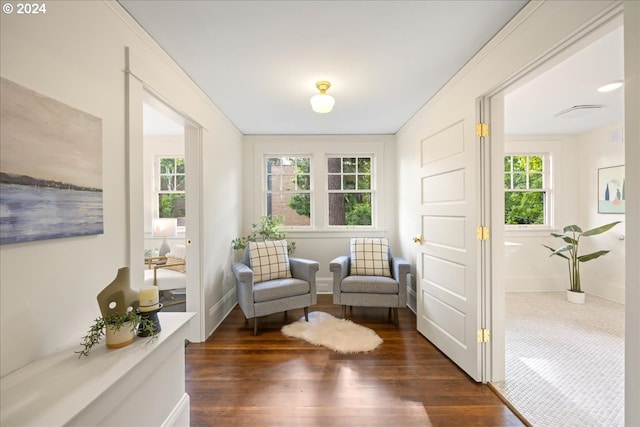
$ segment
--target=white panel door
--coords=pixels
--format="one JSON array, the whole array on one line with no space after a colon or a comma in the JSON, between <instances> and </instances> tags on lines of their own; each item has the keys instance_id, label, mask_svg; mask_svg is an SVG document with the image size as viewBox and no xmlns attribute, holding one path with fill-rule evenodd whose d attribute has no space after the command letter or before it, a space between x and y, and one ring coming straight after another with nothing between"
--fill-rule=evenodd
<instances>
[{"instance_id":1,"label":"white panel door","mask_svg":"<svg viewBox=\"0 0 640 427\"><path fill-rule=\"evenodd\" d=\"M479 147L475 131L476 106L471 102L468 108L459 110L457 116L420 141L421 147L420 154L420 224L423 240L417 255L418 294L417 311L417 327L420 332L472 377L477 381L481 380L481 348L478 342L480 285L479 276L479 244L476 238L476 229L479 217Z\"/></svg>"}]
</instances>

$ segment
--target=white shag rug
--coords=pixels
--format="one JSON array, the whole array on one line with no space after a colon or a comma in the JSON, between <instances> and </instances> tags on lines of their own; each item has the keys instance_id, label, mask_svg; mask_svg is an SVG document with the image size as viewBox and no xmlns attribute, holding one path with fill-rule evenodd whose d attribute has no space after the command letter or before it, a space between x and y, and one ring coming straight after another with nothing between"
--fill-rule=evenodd
<instances>
[{"instance_id":1,"label":"white shag rug","mask_svg":"<svg viewBox=\"0 0 640 427\"><path fill-rule=\"evenodd\" d=\"M354 353L371 351L378 347L383 341L372 329L357 324L349 320L343 319L339 319L327 313L317 311L309 313L309 322L306 322L304 316L299 320L288 325L283 326L281 330L285 336L301 339L315 345L320 345L340 353Z\"/></svg>"}]
</instances>

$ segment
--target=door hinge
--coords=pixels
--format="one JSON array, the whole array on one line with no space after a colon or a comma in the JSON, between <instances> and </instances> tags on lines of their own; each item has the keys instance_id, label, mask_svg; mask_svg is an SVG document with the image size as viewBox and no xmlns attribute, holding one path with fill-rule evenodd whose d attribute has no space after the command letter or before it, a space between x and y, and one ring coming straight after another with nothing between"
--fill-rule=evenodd
<instances>
[{"instance_id":1,"label":"door hinge","mask_svg":"<svg viewBox=\"0 0 640 427\"><path fill-rule=\"evenodd\" d=\"M490 330L488 329L479 329L477 334L478 342L481 343L488 343L490 340Z\"/></svg>"},{"instance_id":2,"label":"door hinge","mask_svg":"<svg viewBox=\"0 0 640 427\"><path fill-rule=\"evenodd\" d=\"M485 226L478 226L477 229L477 240L488 240L489 238L489 227Z\"/></svg>"},{"instance_id":3,"label":"door hinge","mask_svg":"<svg viewBox=\"0 0 640 427\"><path fill-rule=\"evenodd\" d=\"M482 123L482 122L476 124L476 136L481 137L488 137L489 133L489 128L488 123Z\"/></svg>"}]
</instances>

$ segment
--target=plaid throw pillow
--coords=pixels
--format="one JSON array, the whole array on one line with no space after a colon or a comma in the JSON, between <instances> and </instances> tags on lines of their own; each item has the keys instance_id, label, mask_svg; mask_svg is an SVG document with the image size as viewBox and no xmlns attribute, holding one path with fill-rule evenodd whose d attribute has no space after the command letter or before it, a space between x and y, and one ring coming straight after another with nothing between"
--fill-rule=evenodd
<instances>
[{"instance_id":1,"label":"plaid throw pillow","mask_svg":"<svg viewBox=\"0 0 640 427\"><path fill-rule=\"evenodd\" d=\"M389 265L389 248L388 239L382 238L352 238L350 245L351 268L350 275L362 275L391 277Z\"/></svg>"},{"instance_id":2,"label":"plaid throw pillow","mask_svg":"<svg viewBox=\"0 0 640 427\"><path fill-rule=\"evenodd\" d=\"M249 242L250 266L254 273L254 283L258 283L264 281L291 277L290 267L286 240L279 241Z\"/></svg>"}]
</instances>

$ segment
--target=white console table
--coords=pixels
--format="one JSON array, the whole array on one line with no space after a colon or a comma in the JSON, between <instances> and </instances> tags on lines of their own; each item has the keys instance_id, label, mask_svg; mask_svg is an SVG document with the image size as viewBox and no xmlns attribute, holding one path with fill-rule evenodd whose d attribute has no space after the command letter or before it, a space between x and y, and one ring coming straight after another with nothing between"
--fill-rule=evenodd
<instances>
[{"instance_id":1,"label":"white console table","mask_svg":"<svg viewBox=\"0 0 640 427\"><path fill-rule=\"evenodd\" d=\"M0 423L3 427L28 426L189 426L189 397L185 390L185 353L184 346L193 313L161 313L159 315L161 331L156 339L136 337L133 343L121 349L109 350L103 343L92 349L88 357L79 358L71 349L31 363L1 378L0 383L1 404L0 409Z\"/></svg>"}]
</instances>

